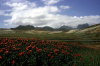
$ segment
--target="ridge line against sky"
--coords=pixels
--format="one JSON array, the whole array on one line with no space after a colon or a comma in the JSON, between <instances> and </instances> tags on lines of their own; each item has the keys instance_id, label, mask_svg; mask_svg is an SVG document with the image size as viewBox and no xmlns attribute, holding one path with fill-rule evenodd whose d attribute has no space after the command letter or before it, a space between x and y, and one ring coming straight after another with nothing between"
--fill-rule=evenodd
<instances>
[{"instance_id":1,"label":"ridge line against sky","mask_svg":"<svg viewBox=\"0 0 100 66\"><path fill-rule=\"evenodd\" d=\"M46 26L50 26L55 28L64 25L75 27L79 24L82 24L87 23L91 25L100 23L100 7L99 9L100 0L73 0L75 1L71 0L0 0L0 28L6 28L15 27L19 25L26 25L41 26L39 27Z\"/></svg>"}]
</instances>

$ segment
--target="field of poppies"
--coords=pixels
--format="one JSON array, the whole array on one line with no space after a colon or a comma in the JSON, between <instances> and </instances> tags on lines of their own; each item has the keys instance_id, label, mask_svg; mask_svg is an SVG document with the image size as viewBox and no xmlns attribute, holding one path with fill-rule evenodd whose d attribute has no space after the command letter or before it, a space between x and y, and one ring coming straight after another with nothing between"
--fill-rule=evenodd
<instances>
[{"instance_id":1,"label":"field of poppies","mask_svg":"<svg viewBox=\"0 0 100 66\"><path fill-rule=\"evenodd\" d=\"M96 54L95 59L93 55L88 55L90 54L86 51L89 50L91 51L93 49L89 49L85 47L83 47L75 46L75 43L71 42L62 42L56 41L46 40L42 40L31 38L32 39L18 38L0 38L0 66L99 66L100 64L100 56L97 56ZM82 55L82 51L85 52L87 52L87 55L83 53Z\"/></svg>"}]
</instances>

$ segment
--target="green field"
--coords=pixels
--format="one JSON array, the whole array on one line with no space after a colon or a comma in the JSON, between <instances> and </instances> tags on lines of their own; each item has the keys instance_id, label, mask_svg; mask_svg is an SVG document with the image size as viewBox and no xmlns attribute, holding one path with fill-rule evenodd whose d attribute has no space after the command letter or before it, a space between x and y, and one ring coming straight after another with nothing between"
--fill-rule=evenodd
<instances>
[{"instance_id":1,"label":"green field","mask_svg":"<svg viewBox=\"0 0 100 66\"><path fill-rule=\"evenodd\" d=\"M100 40L100 34L98 33L77 33L79 32L75 33L76 32L72 33L68 33L60 31L39 31L31 30L27 31L23 30L0 30L0 37L16 37L29 38L34 38L32 37L40 39L54 40Z\"/></svg>"},{"instance_id":2,"label":"green field","mask_svg":"<svg viewBox=\"0 0 100 66\"><path fill-rule=\"evenodd\" d=\"M29 40L30 37L30 39L32 38L36 38L37 40L36 45L37 43L36 47L37 46L40 48L44 49L44 47L40 46L40 42L38 46L38 42L42 40L48 41L49 40L53 42L54 43L50 43L51 45L49 45L47 43L46 48L50 48L50 47L54 48L52 47L54 46L50 46L57 43L54 42L57 41L58 43L61 42L65 42L69 45L66 46L70 46L72 51L74 51L71 54L71 55L69 55L68 54L68 58L72 59L70 60L72 61L68 60L68 63L65 63L58 58L57 57L64 57L66 57L61 54L57 54L59 55L55 58L52 60L48 59L50 60L46 59L47 57L45 57L45 55L46 53L43 52L39 55L36 53L40 58L42 53L44 57L41 59L38 60L45 61L41 64L44 64L41 66L49 66L48 63L48 62L52 62L49 64L53 64L50 66L55 66L55 63L58 66L99 66L100 64L100 43L99 38L100 40L100 34L98 33L70 33L55 31L33 31L35 30L29 31L23 31L19 30L15 31L9 30L0 30L0 36L1 40L0 41L4 38L14 39L14 41L19 39L17 38L22 38L22 40L23 40L27 38L29 43L28 44L32 42L33 41ZM72 55L73 54L80 54L82 58L79 57L75 58L70 57L72 58L70 58L69 56L73 56ZM0 64L3 65L3 62L6 63L4 62L13 60L11 58L11 56L13 56L13 53L10 57L10 58L6 57L8 58ZM31 58L36 59L34 58L37 56L33 57L35 56L30 56L28 60L29 61L33 61L32 60ZM35 66L37 65L35 63L37 63L36 60L35 60L32 62L28 63L31 64L34 62ZM24 48L27 46L25 45L22 43L20 44L23 44L23 46L19 48ZM22 65L26 62L22 61ZM13 57L18 58L19 57L15 56ZM16 44L20 43L20 41L18 43L14 43ZM20 50L23 51L24 51L24 49ZM55 49L59 49L59 50L61 49L57 48ZM26 57L23 59L25 60ZM44 58L45 58L45 60L43 60ZM16 63L17 64L20 62ZM34 54L33 52L32 54ZM26 56L28 55L24 55ZM32 65L28 65L30 66ZM8 43L9 45L9 42ZM61 61L58 61L59 60ZM83 61L80 61L81 60Z\"/></svg>"}]
</instances>

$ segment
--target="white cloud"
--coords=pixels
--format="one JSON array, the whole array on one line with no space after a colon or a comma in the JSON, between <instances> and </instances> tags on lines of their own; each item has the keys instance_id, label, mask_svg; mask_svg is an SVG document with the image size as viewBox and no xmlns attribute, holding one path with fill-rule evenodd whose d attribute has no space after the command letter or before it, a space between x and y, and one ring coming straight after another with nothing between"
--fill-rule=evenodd
<instances>
[{"instance_id":1,"label":"white cloud","mask_svg":"<svg viewBox=\"0 0 100 66\"><path fill-rule=\"evenodd\" d=\"M43 4L50 5L55 4L59 2L61 0L41 0L45 3Z\"/></svg>"},{"instance_id":2,"label":"white cloud","mask_svg":"<svg viewBox=\"0 0 100 66\"><path fill-rule=\"evenodd\" d=\"M21 2L9 2L5 4L12 8L11 10L11 14L10 12L7 16L9 16L12 18L5 20L7 26L8 25L10 26L15 25L13 26L22 25L26 25L41 26L46 26L59 27L63 25L67 25L70 26L75 27L79 24L89 23L90 24L95 24L100 23L100 16L96 15L98 16L81 16L79 17L75 16L71 16L59 14L59 11L60 13L62 9L67 9L71 7L65 6L60 6L61 8L56 7L58 6L49 5L49 6L47 5L39 7L37 7L36 3L32 2L30 2L26 0L27 1ZM56 4L58 2L57 0ZM54 2L53 4L55 4Z\"/></svg>"},{"instance_id":3,"label":"white cloud","mask_svg":"<svg viewBox=\"0 0 100 66\"><path fill-rule=\"evenodd\" d=\"M4 15L5 13L5 11L1 10L0 11L0 15Z\"/></svg>"},{"instance_id":4,"label":"white cloud","mask_svg":"<svg viewBox=\"0 0 100 66\"><path fill-rule=\"evenodd\" d=\"M69 6L65 6L61 5L60 8L63 9L69 9L71 7Z\"/></svg>"},{"instance_id":5,"label":"white cloud","mask_svg":"<svg viewBox=\"0 0 100 66\"><path fill-rule=\"evenodd\" d=\"M32 2L32 3L28 1L24 1L23 3L21 2L7 2L6 5L8 5L8 6L13 8L13 10L17 11L18 10L22 10L30 8L32 8L36 7L36 4Z\"/></svg>"}]
</instances>

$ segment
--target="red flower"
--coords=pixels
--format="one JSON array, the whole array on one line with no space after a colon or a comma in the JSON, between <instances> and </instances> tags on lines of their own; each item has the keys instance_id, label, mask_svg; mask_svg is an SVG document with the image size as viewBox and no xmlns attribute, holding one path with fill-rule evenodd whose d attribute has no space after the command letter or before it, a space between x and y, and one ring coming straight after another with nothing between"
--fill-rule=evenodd
<instances>
[{"instance_id":1,"label":"red flower","mask_svg":"<svg viewBox=\"0 0 100 66\"><path fill-rule=\"evenodd\" d=\"M11 63L14 64L15 64L15 60L12 60Z\"/></svg>"},{"instance_id":2,"label":"red flower","mask_svg":"<svg viewBox=\"0 0 100 66\"><path fill-rule=\"evenodd\" d=\"M72 55L75 57L82 56L80 54L76 54Z\"/></svg>"},{"instance_id":3,"label":"red flower","mask_svg":"<svg viewBox=\"0 0 100 66\"><path fill-rule=\"evenodd\" d=\"M33 50L30 50L26 53L29 55L32 51Z\"/></svg>"},{"instance_id":4,"label":"red flower","mask_svg":"<svg viewBox=\"0 0 100 66\"><path fill-rule=\"evenodd\" d=\"M57 53L60 51L58 49L54 49L54 52Z\"/></svg>"},{"instance_id":5,"label":"red flower","mask_svg":"<svg viewBox=\"0 0 100 66\"><path fill-rule=\"evenodd\" d=\"M36 48L36 46L32 46L32 50L34 48Z\"/></svg>"},{"instance_id":6,"label":"red flower","mask_svg":"<svg viewBox=\"0 0 100 66\"><path fill-rule=\"evenodd\" d=\"M39 48L38 48L35 50L39 53L43 50Z\"/></svg>"},{"instance_id":7,"label":"red flower","mask_svg":"<svg viewBox=\"0 0 100 66\"><path fill-rule=\"evenodd\" d=\"M25 54L25 52L21 52L17 55L21 56Z\"/></svg>"},{"instance_id":8,"label":"red flower","mask_svg":"<svg viewBox=\"0 0 100 66\"><path fill-rule=\"evenodd\" d=\"M53 56L49 57L52 59L55 57Z\"/></svg>"},{"instance_id":9,"label":"red flower","mask_svg":"<svg viewBox=\"0 0 100 66\"><path fill-rule=\"evenodd\" d=\"M66 51L64 50L62 50L63 55Z\"/></svg>"},{"instance_id":10,"label":"red flower","mask_svg":"<svg viewBox=\"0 0 100 66\"><path fill-rule=\"evenodd\" d=\"M0 53L3 52L2 48L1 50L0 48Z\"/></svg>"},{"instance_id":11,"label":"red flower","mask_svg":"<svg viewBox=\"0 0 100 66\"><path fill-rule=\"evenodd\" d=\"M25 48L27 49L25 50L29 50L31 47L31 46L29 46Z\"/></svg>"},{"instance_id":12,"label":"red flower","mask_svg":"<svg viewBox=\"0 0 100 66\"><path fill-rule=\"evenodd\" d=\"M4 57L0 56L0 60Z\"/></svg>"},{"instance_id":13,"label":"red flower","mask_svg":"<svg viewBox=\"0 0 100 66\"><path fill-rule=\"evenodd\" d=\"M9 52L8 50L3 53L7 54L9 53Z\"/></svg>"},{"instance_id":14,"label":"red flower","mask_svg":"<svg viewBox=\"0 0 100 66\"><path fill-rule=\"evenodd\" d=\"M64 51L66 50L62 50L62 53L66 55L70 54L71 53Z\"/></svg>"},{"instance_id":15,"label":"red flower","mask_svg":"<svg viewBox=\"0 0 100 66\"><path fill-rule=\"evenodd\" d=\"M51 55L52 54L48 54L49 58Z\"/></svg>"}]
</instances>

